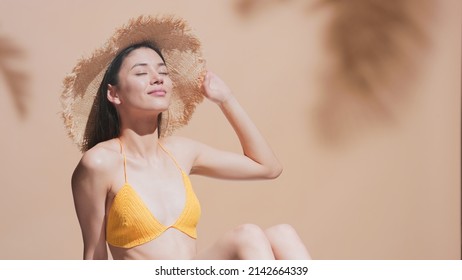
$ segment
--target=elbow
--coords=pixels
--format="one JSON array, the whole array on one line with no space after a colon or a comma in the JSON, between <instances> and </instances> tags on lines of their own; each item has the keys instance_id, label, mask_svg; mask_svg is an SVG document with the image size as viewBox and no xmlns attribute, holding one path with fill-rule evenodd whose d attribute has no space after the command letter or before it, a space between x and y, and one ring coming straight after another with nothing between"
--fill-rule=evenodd
<instances>
[{"instance_id":1,"label":"elbow","mask_svg":"<svg viewBox=\"0 0 462 280\"><path fill-rule=\"evenodd\" d=\"M274 179L278 178L281 174L283 170L283 168L281 164L279 163L269 169L267 173L265 178L268 179Z\"/></svg>"}]
</instances>

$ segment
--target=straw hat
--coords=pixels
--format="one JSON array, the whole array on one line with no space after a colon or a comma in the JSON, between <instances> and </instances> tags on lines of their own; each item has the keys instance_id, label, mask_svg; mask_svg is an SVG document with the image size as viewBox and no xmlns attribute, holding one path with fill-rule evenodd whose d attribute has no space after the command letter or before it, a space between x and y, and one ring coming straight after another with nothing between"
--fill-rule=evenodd
<instances>
[{"instance_id":1,"label":"straw hat","mask_svg":"<svg viewBox=\"0 0 462 280\"><path fill-rule=\"evenodd\" d=\"M187 24L184 20L170 16L162 17L141 16L131 20L125 25L117 29L104 46L96 50L88 57L80 59L70 74L66 76L63 82L64 88L61 97L63 108L62 114L68 134L83 152L88 149L87 142L91 135L92 128L98 120L88 118L96 111L95 98L107 68L115 56L126 47L143 42L150 42L160 50L164 58L174 85L171 104L168 110L162 114L161 128L161 137L169 135L176 129L186 124L190 120L195 108L203 99L202 81L205 74L205 63L200 50L200 42L191 32Z\"/></svg>"}]
</instances>

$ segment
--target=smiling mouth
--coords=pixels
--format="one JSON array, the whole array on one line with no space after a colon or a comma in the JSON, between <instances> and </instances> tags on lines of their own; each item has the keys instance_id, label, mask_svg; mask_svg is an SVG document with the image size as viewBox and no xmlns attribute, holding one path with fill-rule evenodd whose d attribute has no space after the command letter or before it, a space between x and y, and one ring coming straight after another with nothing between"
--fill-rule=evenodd
<instances>
[{"instance_id":1,"label":"smiling mouth","mask_svg":"<svg viewBox=\"0 0 462 280\"><path fill-rule=\"evenodd\" d=\"M166 91L164 90L155 90L148 92L148 95L160 96L164 96L166 95Z\"/></svg>"}]
</instances>

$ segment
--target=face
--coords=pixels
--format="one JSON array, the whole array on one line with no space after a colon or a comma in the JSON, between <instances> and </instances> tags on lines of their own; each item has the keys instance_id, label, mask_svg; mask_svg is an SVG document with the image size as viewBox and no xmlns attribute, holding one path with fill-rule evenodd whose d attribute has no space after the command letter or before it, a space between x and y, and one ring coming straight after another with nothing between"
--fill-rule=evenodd
<instances>
[{"instance_id":1,"label":"face","mask_svg":"<svg viewBox=\"0 0 462 280\"><path fill-rule=\"evenodd\" d=\"M117 85L109 85L108 90L108 99L120 110L135 110L148 111L160 113L168 109L170 102L173 86L172 82L169 76L167 67L160 56L152 49L143 47L132 51L124 60L119 71L118 76L119 81Z\"/></svg>"}]
</instances>

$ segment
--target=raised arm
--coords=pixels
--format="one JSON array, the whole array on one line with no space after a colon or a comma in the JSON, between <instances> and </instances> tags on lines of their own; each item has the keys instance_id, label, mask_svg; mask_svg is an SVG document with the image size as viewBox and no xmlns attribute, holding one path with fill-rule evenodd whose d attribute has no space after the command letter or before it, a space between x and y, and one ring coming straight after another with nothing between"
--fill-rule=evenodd
<instances>
[{"instance_id":1,"label":"raised arm","mask_svg":"<svg viewBox=\"0 0 462 280\"><path fill-rule=\"evenodd\" d=\"M82 232L84 246L83 259L108 259L108 254L105 239L105 204L108 187L107 189L103 174L98 171L102 171L102 163L95 154L85 154L76 168L72 177L72 190L75 207Z\"/></svg>"},{"instance_id":2,"label":"raised arm","mask_svg":"<svg viewBox=\"0 0 462 280\"><path fill-rule=\"evenodd\" d=\"M209 71L204 80L204 87L206 97L218 105L238 136L243 151L242 155L218 150L202 144L197 145L198 153L193 167L190 173L204 175L226 179L270 179L278 177L282 171L282 167L269 145L252 121L233 95L228 87L219 77Z\"/></svg>"}]
</instances>

